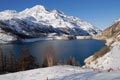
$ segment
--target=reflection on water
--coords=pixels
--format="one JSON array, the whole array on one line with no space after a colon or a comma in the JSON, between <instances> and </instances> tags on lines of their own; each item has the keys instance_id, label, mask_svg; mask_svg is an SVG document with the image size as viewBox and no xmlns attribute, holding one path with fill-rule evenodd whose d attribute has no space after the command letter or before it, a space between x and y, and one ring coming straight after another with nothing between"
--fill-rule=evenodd
<instances>
[{"instance_id":1,"label":"reflection on water","mask_svg":"<svg viewBox=\"0 0 120 80\"><path fill-rule=\"evenodd\" d=\"M40 66L43 67L50 66L58 64L68 64L79 65L83 65L84 63L84 59L91 55L102 48L102 47L106 45L104 43L103 41L95 40L53 40L49 41L43 41L28 43L11 44L1 45L0 47L2 48L3 52L4 55L8 55L11 51L12 52L15 58L19 58L22 53L21 54L21 50L25 47L28 48L29 51L27 52L31 55L28 56L32 55Z\"/></svg>"}]
</instances>

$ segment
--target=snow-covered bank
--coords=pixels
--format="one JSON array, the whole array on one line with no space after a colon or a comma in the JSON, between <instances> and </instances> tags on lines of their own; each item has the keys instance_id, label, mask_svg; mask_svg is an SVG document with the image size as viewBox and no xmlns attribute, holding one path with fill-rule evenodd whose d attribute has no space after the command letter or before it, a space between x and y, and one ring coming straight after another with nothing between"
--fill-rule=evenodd
<instances>
[{"instance_id":1,"label":"snow-covered bank","mask_svg":"<svg viewBox=\"0 0 120 80\"><path fill-rule=\"evenodd\" d=\"M90 57L89 57L85 60L86 66L87 67L96 69L107 70L116 70L120 69L120 23L119 19L117 20L100 34L96 37L100 38L104 38L106 41L106 46L107 44L106 48L104 48L97 52L93 55Z\"/></svg>"},{"instance_id":2,"label":"snow-covered bank","mask_svg":"<svg viewBox=\"0 0 120 80\"><path fill-rule=\"evenodd\" d=\"M120 71L107 72L107 71L102 72L90 70L91 69L83 69L79 67L69 66L56 66L52 67L44 68L37 69L26 71L14 73L4 75L0 75L0 80L120 80Z\"/></svg>"},{"instance_id":3,"label":"snow-covered bank","mask_svg":"<svg viewBox=\"0 0 120 80\"><path fill-rule=\"evenodd\" d=\"M47 38L39 38L27 39L23 39L20 41L25 42L34 42L42 40L53 40L53 38L49 38L45 37Z\"/></svg>"},{"instance_id":4,"label":"snow-covered bank","mask_svg":"<svg viewBox=\"0 0 120 80\"><path fill-rule=\"evenodd\" d=\"M110 50L110 51L104 55L104 56L97 59L93 61L88 64L86 64L86 66L92 68L105 70L112 69L116 70L120 69L120 42L115 42L111 45Z\"/></svg>"}]
</instances>

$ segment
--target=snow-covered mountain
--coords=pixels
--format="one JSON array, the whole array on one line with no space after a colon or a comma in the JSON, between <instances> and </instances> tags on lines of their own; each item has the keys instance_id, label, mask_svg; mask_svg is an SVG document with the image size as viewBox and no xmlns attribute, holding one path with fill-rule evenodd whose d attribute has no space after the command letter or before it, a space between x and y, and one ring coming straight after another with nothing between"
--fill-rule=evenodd
<instances>
[{"instance_id":1,"label":"snow-covered mountain","mask_svg":"<svg viewBox=\"0 0 120 80\"><path fill-rule=\"evenodd\" d=\"M81 19L70 16L65 15L63 12L60 12L56 10L48 10L44 8L44 7L40 5L37 5L31 8L28 8L20 12L18 12L14 10L7 10L0 12L0 22L2 25L0 27L2 30L6 30L6 28L8 32L16 35L21 38L25 38L38 37L44 37L48 35L46 34L52 33L56 33L58 35L64 34L69 35L94 35L100 32L101 31L89 23L81 20Z\"/></svg>"}]
</instances>

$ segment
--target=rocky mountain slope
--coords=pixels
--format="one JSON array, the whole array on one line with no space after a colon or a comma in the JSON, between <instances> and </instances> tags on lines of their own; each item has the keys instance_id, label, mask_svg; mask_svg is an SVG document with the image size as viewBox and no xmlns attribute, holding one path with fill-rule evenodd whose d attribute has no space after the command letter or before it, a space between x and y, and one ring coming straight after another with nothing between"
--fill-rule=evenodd
<instances>
[{"instance_id":1,"label":"rocky mountain slope","mask_svg":"<svg viewBox=\"0 0 120 80\"><path fill-rule=\"evenodd\" d=\"M102 32L102 35L108 37L106 38L117 37L115 36L119 35L120 31L120 19L117 20L109 27Z\"/></svg>"},{"instance_id":2,"label":"rocky mountain slope","mask_svg":"<svg viewBox=\"0 0 120 80\"><path fill-rule=\"evenodd\" d=\"M15 35L18 37L22 38L26 38L41 37L47 37L48 34L52 33L56 33L56 35L85 35L83 36L90 35L94 35L100 32L101 31L89 23L78 18L70 16L68 16L63 13L56 10L48 10L44 8L44 7L40 5L37 5L31 8L28 8L20 12L18 12L14 10L7 10L0 12L0 22L2 25L1 27L0 25L0 29L4 30L6 33L6 30Z\"/></svg>"},{"instance_id":3,"label":"rocky mountain slope","mask_svg":"<svg viewBox=\"0 0 120 80\"><path fill-rule=\"evenodd\" d=\"M115 21L110 27L103 31L101 35L99 35L105 38L106 38L106 45L108 45L96 53L85 60L86 66L91 68L100 69L107 70L112 69L113 71L113 69L117 70L120 69L120 19L119 19Z\"/></svg>"},{"instance_id":4,"label":"rocky mountain slope","mask_svg":"<svg viewBox=\"0 0 120 80\"><path fill-rule=\"evenodd\" d=\"M118 19L114 22L113 23L112 25L111 25L99 34L95 36L98 38L102 38L101 39L107 40L111 38L116 38L120 33L120 19Z\"/></svg>"}]
</instances>

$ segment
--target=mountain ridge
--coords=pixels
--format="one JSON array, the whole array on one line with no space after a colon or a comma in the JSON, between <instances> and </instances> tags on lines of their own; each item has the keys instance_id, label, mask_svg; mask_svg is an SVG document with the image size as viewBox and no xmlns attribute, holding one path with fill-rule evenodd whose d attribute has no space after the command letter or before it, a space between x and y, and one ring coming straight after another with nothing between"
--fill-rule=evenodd
<instances>
[{"instance_id":1,"label":"mountain ridge","mask_svg":"<svg viewBox=\"0 0 120 80\"><path fill-rule=\"evenodd\" d=\"M44 36L47 34L45 33L49 34L52 33L56 33L56 35L67 35L82 36L93 35L97 34L101 32L101 30L100 30L89 23L78 18L72 16L68 16L66 15L62 12L55 10L47 10L44 6L38 5L35 6L31 8L28 8L22 11L18 12L14 10L7 10L0 12L0 22L4 23L4 24L8 26L6 26L7 30L8 28L15 32L26 36L37 37L42 37L37 35L40 34L45 34Z\"/></svg>"}]
</instances>

